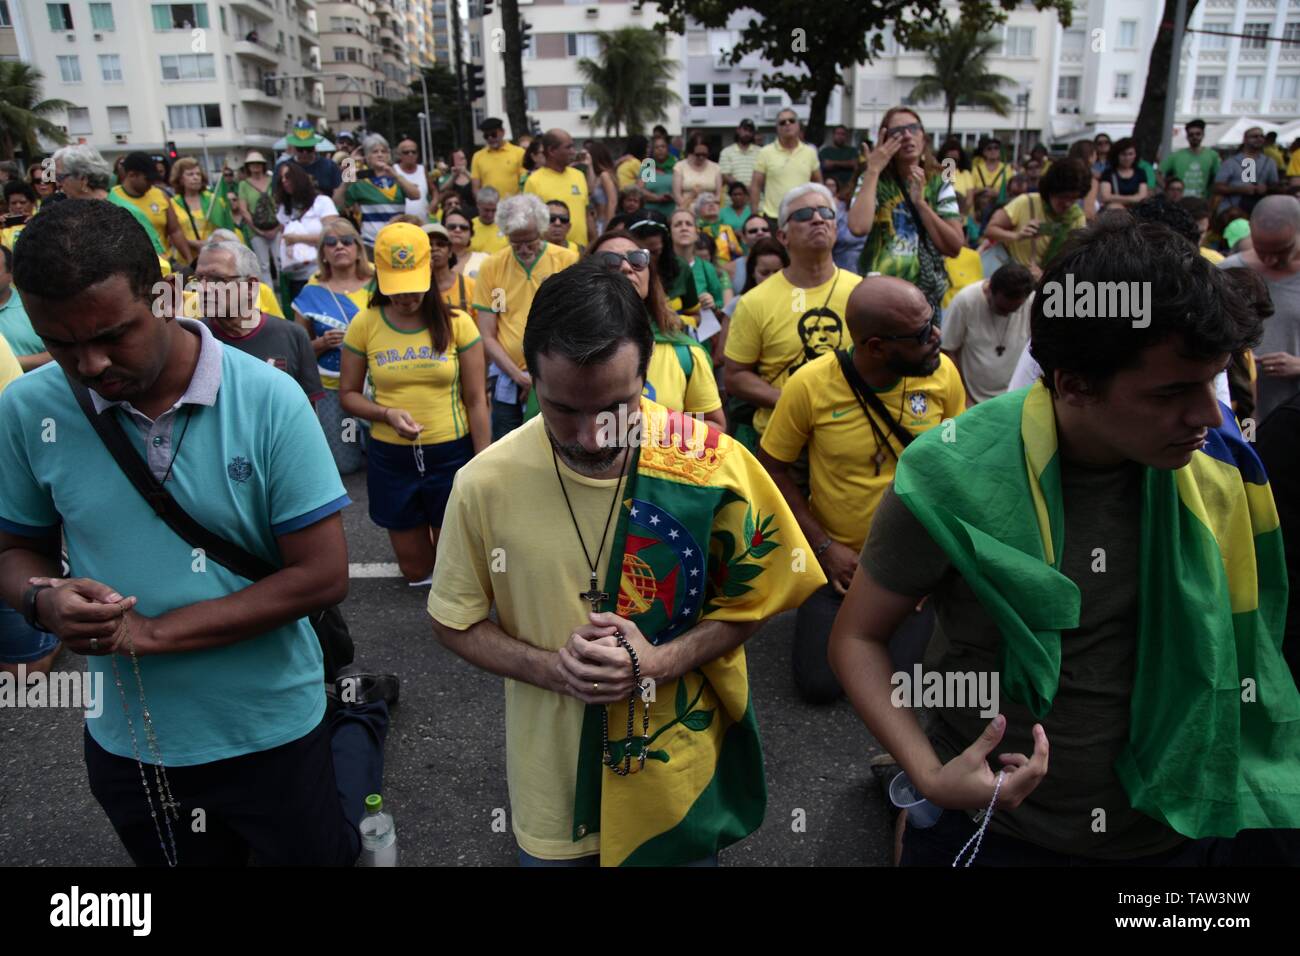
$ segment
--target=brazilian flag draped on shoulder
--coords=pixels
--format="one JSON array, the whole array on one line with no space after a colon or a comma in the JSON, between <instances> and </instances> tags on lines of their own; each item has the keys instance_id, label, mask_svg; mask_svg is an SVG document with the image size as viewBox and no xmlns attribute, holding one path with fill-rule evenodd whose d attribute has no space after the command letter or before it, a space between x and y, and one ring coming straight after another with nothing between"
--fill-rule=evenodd
<instances>
[{"instance_id":1,"label":"brazilian flag draped on shoulder","mask_svg":"<svg viewBox=\"0 0 1300 956\"><path fill-rule=\"evenodd\" d=\"M756 622L799 605L826 580L781 494L757 460L729 436L697 420L644 399L641 404L644 435L623 500L604 590L617 596L616 613L634 622L648 641L658 647L680 636L701 621ZM601 706L586 708L578 764L572 838L600 831L602 865L679 865L704 858L748 835L761 824L767 802L761 746L742 645L672 682L654 687L645 766L639 772L636 758L644 740L639 700L633 740L625 738L627 703L609 705L610 755L618 765L629 747L634 756L631 774L620 777L602 763Z\"/></svg>"},{"instance_id":2,"label":"brazilian flag draped on shoulder","mask_svg":"<svg viewBox=\"0 0 1300 956\"><path fill-rule=\"evenodd\" d=\"M1231 837L1244 828L1300 828L1300 697L1280 651L1287 600L1285 564L1277 514L1263 467L1224 405L1223 422L1189 464L1176 470L1145 469L1142 481L1139 623L1128 742L1114 767L1134 807L1189 838ZM1002 686L1041 719L1051 711L1060 676L1062 632L1079 624L1080 591L1060 570L1065 524L1053 398L1041 383L977 405L960 418L948 442L936 430L919 437L902 456L895 478L895 492L949 557L1002 632L999 660Z\"/></svg>"}]
</instances>

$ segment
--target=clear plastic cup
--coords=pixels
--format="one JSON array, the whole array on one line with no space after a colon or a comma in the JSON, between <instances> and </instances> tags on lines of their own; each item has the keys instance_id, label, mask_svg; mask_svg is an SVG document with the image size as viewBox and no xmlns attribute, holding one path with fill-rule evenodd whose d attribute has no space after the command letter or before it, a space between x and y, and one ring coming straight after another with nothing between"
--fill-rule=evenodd
<instances>
[{"instance_id":1,"label":"clear plastic cup","mask_svg":"<svg viewBox=\"0 0 1300 956\"><path fill-rule=\"evenodd\" d=\"M907 812L907 820L913 826L919 829L926 829L934 825L942 814L943 809L923 798L916 789L905 772L900 772L890 783L888 790L889 796L893 805Z\"/></svg>"}]
</instances>

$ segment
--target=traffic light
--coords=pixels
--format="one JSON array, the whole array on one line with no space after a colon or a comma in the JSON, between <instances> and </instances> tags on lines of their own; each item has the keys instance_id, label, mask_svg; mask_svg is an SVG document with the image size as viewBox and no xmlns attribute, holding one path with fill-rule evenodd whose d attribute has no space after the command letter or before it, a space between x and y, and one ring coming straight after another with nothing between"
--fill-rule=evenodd
<instances>
[{"instance_id":1,"label":"traffic light","mask_svg":"<svg viewBox=\"0 0 1300 956\"><path fill-rule=\"evenodd\" d=\"M493 11L492 0L483 0L481 7L481 16L484 18L490 16Z\"/></svg>"},{"instance_id":2,"label":"traffic light","mask_svg":"<svg viewBox=\"0 0 1300 956\"><path fill-rule=\"evenodd\" d=\"M481 98L486 94L483 84L483 66L468 61L465 65L465 82L467 99L471 103Z\"/></svg>"},{"instance_id":3,"label":"traffic light","mask_svg":"<svg viewBox=\"0 0 1300 956\"><path fill-rule=\"evenodd\" d=\"M166 146L166 153L169 164L175 162L179 157L179 153L174 141L167 141Z\"/></svg>"},{"instance_id":4,"label":"traffic light","mask_svg":"<svg viewBox=\"0 0 1300 956\"><path fill-rule=\"evenodd\" d=\"M520 23L521 39L521 50L526 51L530 49L531 45L531 24L526 21L521 19Z\"/></svg>"}]
</instances>

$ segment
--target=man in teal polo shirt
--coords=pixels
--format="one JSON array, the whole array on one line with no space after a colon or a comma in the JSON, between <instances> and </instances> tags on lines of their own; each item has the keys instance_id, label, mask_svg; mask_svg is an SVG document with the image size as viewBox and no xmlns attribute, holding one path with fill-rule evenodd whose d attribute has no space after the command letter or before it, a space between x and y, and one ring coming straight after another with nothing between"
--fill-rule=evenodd
<instances>
[{"instance_id":1,"label":"man in teal polo shirt","mask_svg":"<svg viewBox=\"0 0 1300 956\"><path fill-rule=\"evenodd\" d=\"M50 355L28 319L20 297L12 287L12 269L13 255L8 247L0 246L0 333L7 341L24 373L50 361Z\"/></svg>"},{"instance_id":2,"label":"man in teal polo shirt","mask_svg":"<svg viewBox=\"0 0 1300 956\"><path fill-rule=\"evenodd\" d=\"M357 857L364 796L380 789L387 707L383 700L340 708L327 720L321 648L306 617L342 600L347 590L347 555L340 510L349 503L308 400L289 377L238 350L223 348L200 323L173 319L174 303L155 293L162 275L150 242L128 213L104 202L68 199L35 218L15 257L14 278L35 327L57 361L18 380L0 396L0 597L88 660L114 702L86 721L85 753L91 789L137 864L239 865L251 857L264 864L349 864ZM199 523L281 569L254 584L196 550L166 526L122 473L75 400L70 383L86 386L96 414L115 417L159 481ZM57 579L61 533L73 578ZM204 812L203 833L190 826L197 809Z\"/></svg>"}]
</instances>

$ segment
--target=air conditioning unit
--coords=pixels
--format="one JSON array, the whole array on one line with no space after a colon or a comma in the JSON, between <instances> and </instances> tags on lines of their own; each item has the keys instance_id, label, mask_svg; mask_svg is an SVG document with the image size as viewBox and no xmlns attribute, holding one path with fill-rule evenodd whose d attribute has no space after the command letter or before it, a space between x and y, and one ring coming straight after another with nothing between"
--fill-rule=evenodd
<instances>
[{"instance_id":1,"label":"air conditioning unit","mask_svg":"<svg viewBox=\"0 0 1300 956\"><path fill-rule=\"evenodd\" d=\"M587 113L582 113L579 117L580 121L584 122L588 122L591 118L591 114Z\"/></svg>"},{"instance_id":2,"label":"air conditioning unit","mask_svg":"<svg viewBox=\"0 0 1300 956\"><path fill-rule=\"evenodd\" d=\"M127 144L129 138L127 134L118 133L114 135L114 140L116 144Z\"/></svg>"},{"instance_id":3,"label":"air conditioning unit","mask_svg":"<svg viewBox=\"0 0 1300 956\"><path fill-rule=\"evenodd\" d=\"M599 14L599 8L595 6L590 6L586 8L586 16L589 18L597 18Z\"/></svg>"},{"instance_id":4,"label":"air conditioning unit","mask_svg":"<svg viewBox=\"0 0 1300 956\"><path fill-rule=\"evenodd\" d=\"M93 37L95 41L103 41L103 33L94 33Z\"/></svg>"},{"instance_id":5,"label":"air conditioning unit","mask_svg":"<svg viewBox=\"0 0 1300 956\"><path fill-rule=\"evenodd\" d=\"M642 4L638 2L639 3L634 3L630 10L630 15L638 16L642 14L642 10L643 8Z\"/></svg>"},{"instance_id":6,"label":"air conditioning unit","mask_svg":"<svg viewBox=\"0 0 1300 956\"><path fill-rule=\"evenodd\" d=\"M68 42L75 42L75 34L71 33L66 33L65 37Z\"/></svg>"}]
</instances>

